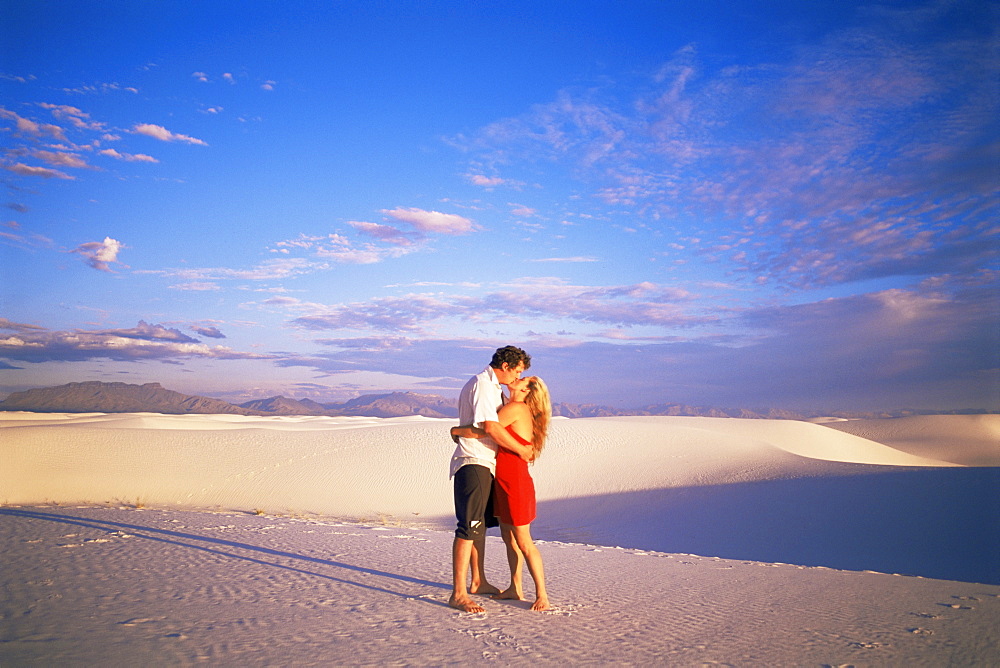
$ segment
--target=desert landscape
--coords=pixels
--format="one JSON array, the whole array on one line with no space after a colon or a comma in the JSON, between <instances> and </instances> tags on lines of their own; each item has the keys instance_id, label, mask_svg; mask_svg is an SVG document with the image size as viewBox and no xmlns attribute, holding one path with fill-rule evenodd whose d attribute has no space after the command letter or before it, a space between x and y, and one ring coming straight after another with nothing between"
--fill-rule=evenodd
<instances>
[{"instance_id":1,"label":"desert landscape","mask_svg":"<svg viewBox=\"0 0 1000 668\"><path fill-rule=\"evenodd\" d=\"M446 429L455 421L415 416L395 418L8 412L0 415L0 529L3 540L0 664L437 665L450 663L732 665L986 665L998 656L1000 596L1000 415L956 415L818 422L692 417L616 417L554 420L550 445L533 469L540 505L533 531L545 560L554 611L533 614L529 602L482 601L488 612L471 616L448 607L452 510L447 464L452 448ZM487 555L488 577L502 585L507 574L502 542L491 535Z\"/></svg>"}]
</instances>

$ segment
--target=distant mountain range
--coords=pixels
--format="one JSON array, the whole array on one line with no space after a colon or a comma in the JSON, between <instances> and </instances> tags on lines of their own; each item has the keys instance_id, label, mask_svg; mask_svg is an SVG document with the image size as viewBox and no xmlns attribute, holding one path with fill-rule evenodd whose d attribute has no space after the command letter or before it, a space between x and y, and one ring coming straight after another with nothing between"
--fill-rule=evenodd
<instances>
[{"instance_id":1,"label":"distant mountain range","mask_svg":"<svg viewBox=\"0 0 1000 668\"><path fill-rule=\"evenodd\" d=\"M364 395L343 403L319 403L309 399L296 399L279 396L236 404L203 396L187 395L163 388L159 383L133 384L90 381L13 393L0 403L0 411L61 412L75 413L88 412L112 413L145 412L168 414L230 414L265 416L286 415L396 417L418 415L435 418L458 418L457 398L448 398L437 395L406 392ZM631 409L622 409L592 404L574 404L560 403L553 406L553 415L576 418L636 415L726 417L770 419L807 419L821 414L803 414L774 409L764 412L741 409L726 409L675 404L659 404ZM927 411L900 410L891 412L861 413L827 413L823 416L862 418L893 417L933 412ZM960 413L980 413L985 411L949 411Z\"/></svg>"},{"instance_id":2,"label":"distant mountain range","mask_svg":"<svg viewBox=\"0 0 1000 668\"><path fill-rule=\"evenodd\" d=\"M187 395L163 388L159 383L136 385L117 382L111 383L94 381L67 384L55 387L34 389L13 393L0 403L0 411L58 412L98 412L107 413L144 412L175 414L297 415L393 417L413 415L432 417L458 417L456 402L439 396L402 392L358 397L345 403L322 404L308 399L297 400L280 396L247 402L239 405L208 397Z\"/></svg>"}]
</instances>

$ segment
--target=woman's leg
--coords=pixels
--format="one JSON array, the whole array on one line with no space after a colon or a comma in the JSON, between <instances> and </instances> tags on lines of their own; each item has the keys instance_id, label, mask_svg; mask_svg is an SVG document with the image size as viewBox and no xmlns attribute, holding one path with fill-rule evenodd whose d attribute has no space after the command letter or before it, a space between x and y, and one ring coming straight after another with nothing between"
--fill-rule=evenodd
<instances>
[{"instance_id":1,"label":"woman's leg","mask_svg":"<svg viewBox=\"0 0 1000 668\"><path fill-rule=\"evenodd\" d=\"M511 527L515 544L523 555L535 584L536 599L531 609L538 611L547 610L551 608L548 600L541 554L534 544L530 534L530 525Z\"/></svg>"},{"instance_id":2,"label":"woman's leg","mask_svg":"<svg viewBox=\"0 0 1000 668\"><path fill-rule=\"evenodd\" d=\"M506 590L494 596L495 599L523 600L522 577L524 558L513 535L513 526L501 522L501 532L506 548L511 577L510 584Z\"/></svg>"}]
</instances>

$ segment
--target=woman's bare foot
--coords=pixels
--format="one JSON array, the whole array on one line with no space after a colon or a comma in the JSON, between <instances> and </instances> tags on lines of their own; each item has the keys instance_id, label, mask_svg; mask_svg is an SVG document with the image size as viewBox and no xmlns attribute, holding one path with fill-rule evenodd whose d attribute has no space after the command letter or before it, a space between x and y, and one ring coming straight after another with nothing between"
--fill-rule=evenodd
<instances>
[{"instance_id":1,"label":"woman's bare foot","mask_svg":"<svg viewBox=\"0 0 1000 668\"><path fill-rule=\"evenodd\" d=\"M515 589L514 587L511 587L502 592L498 592L491 597L495 600L523 600L523 594Z\"/></svg>"},{"instance_id":2,"label":"woman's bare foot","mask_svg":"<svg viewBox=\"0 0 1000 668\"><path fill-rule=\"evenodd\" d=\"M484 583L475 587L470 587L470 594L485 595L489 595L494 596L500 593L500 590L496 587L488 583Z\"/></svg>"},{"instance_id":3,"label":"woman's bare foot","mask_svg":"<svg viewBox=\"0 0 1000 668\"><path fill-rule=\"evenodd\" d=\"M543 597L544 598L538 598L534 603L531 608L531 610L536 611L544 611L552 609L548 599Z\"/></svg>"},{"instance_id":4,"label":"woman's bare foot","mask_svg":"<svg viewBox=\"0 0 1000 668\"><path fill-rule=\"evenodd\" d=\"M465 597L456 598L454 595L449 600L449 606L467 613L478 613L485 612L485 608L475 603L471 598Z\"/></svg>"}]
</instances>

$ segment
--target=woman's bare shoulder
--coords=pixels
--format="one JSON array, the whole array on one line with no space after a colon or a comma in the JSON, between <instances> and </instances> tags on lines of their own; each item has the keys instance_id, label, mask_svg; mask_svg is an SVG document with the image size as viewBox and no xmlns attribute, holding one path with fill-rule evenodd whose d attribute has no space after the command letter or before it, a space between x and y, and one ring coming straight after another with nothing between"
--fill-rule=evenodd
<instances>
[{"instance_id":1,"label":"woman's bare shoulder","mask_svg":"<svg viewBox=\"0 0 1000 668\"><path fill-rule=\"evenodd\" d=\"M502 422L509 423L518 418L530 414L529 410L526 404L522 402L510 402L501 407L498 415L507 418Z\"/></svg>"}]
</instances>

